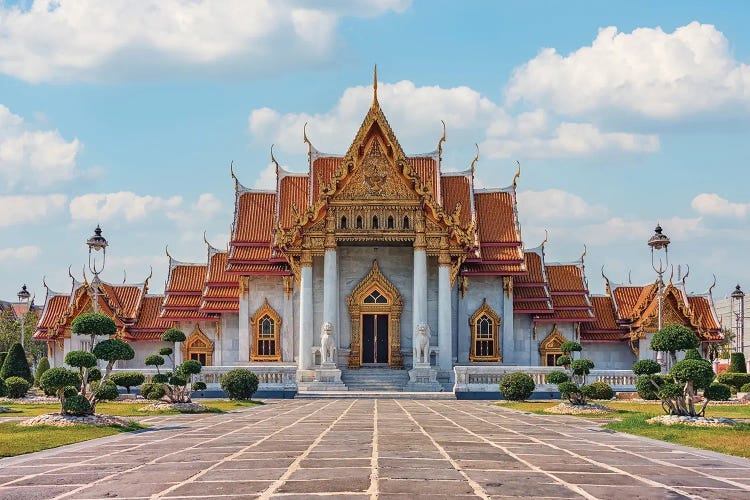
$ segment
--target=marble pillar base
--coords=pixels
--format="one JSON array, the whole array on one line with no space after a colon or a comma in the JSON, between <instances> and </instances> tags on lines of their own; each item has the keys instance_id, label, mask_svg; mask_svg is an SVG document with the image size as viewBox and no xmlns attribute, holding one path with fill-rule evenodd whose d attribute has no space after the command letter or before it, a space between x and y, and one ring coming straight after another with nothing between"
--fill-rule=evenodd
<instances>
[{"instance_id":1,"label":"marble pillar base","mask_svg":"<svg viewBox=\"0 0 750 500\"><path fill-rule=\"evenodd\" d=\"M405 390L411 392L438 392L444 390L437 380L437 370L426 364L418 364L408 372L409 376L409 381L406 386Z\"/></svg>"},{"instance_id":2,"label":"marble pillar base","mask_svg":"<svg viewBox=\"0 0 750 500\"><path fill-rule=\"evenodd\" d=\"M323 363L320 367L315 369L315 376L314 381L307 385L307 390L314 391L344 391L348 390L347 386L341 381L341 370L336 367L335 363Z\"/></svg>"}]
</instances>

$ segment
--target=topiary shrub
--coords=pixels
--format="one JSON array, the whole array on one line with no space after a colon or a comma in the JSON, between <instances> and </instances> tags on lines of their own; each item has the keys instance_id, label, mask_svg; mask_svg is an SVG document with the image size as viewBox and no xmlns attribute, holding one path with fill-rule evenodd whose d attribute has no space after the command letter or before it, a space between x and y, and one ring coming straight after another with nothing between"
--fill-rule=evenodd
<instances>
[{"instance_id":1,"label":"topiary shrub","mask_svg":"<svg viewBox=\"0 0 750 500\"><path fill-rule=\"evenodd\" d=\"M580 383L585 383L586 377L595 366L592 360L583 358L581 359L577 359L572 361L570 365L571 370L575 376L579 377Z\"/></svg>"},{"instance_id":2,"label":"topiary shrub","mask_svg":"<svg viewBox=\"0 0 750 500\"><path fill-rule=\"evenodd\" d=\"M7 387L4 380L2 379L0 379L0 397L7 397L8 393L7 392Z\"/></svg>"},{"instance_id":3,"label":"topiary shrub","mask_svg":"<svg viewBox=\"0 0 750 500\"><path fill-rule=\"evenodd\" d=\"M93 367L89 369L88 376L88 381L89 383L99 381L102 379L102 374L100 370L96 367Z\"/></svg>"},{"instance_id":4,"label":"topiary shrub","mask_svg":"<svg viewBox=\"0 0 750 500\"><path fill-rule=\"evenodd\" d=\"M58 396L62 404L69 395L68 388L80 384L80 379L78 373L69 369L62 367L57 367L48 369L43 375L40 380L40 387L48 394L50 393ZM75 394L77 394L77 389L74 387Z\"/></svg>"},{"instance_id":5,"label":"topiary shrub","mask_svg":"<svg viewBox=\"0 0 750 500\"><path fill-rule=\"evenodd\" d=\"M0 369L0 378L7 379L10 377L21 377L33 385L34 379L29 364L26 357L26 353L20 343L13 344L6 357Z\"/></svg>"},{"instance_id":6,"label":"topiary shrub","mask_svg":"<svg viewBox=\"0 0 750 500\"><path fill-rule=\"evenodd\" d=\"M91 406L87 398L77 394L71 397L66 398L62 405L63 413L68 415L81 416L89 415L93 412Z\"/></svg>"},{"instance_id":7,"label":"topiary shrub","mask_svg":"<svg viewBox=\"0 0 750 500\"><path fill-rule=\"evenodd\" d=\"M39 387L41 377L43 373L50 369L49 361L47 357L42 357L39 361L36 368L35 373L35 384Z\"/></svg>"},{"instance_id":8,"label":"topiary shrub","mask_svg":"<svg viewBox=\"0 0 750 500\"><path fill-rule=\"evenodd\" d=\"M238 368L229 371L221 377L221 386L230 399L241 400L247 400L251 399L253 394L257 391L259 382L257 376L249 370L242 368Z\"/></svg>"},{"instance_id":9,"label":"topiary shrub","mask_svg":"<svg viewBox=\"0 0 750 500\"><path fill-rule=\"evenodd\" d=\"M640 375L636 383L636 390L641 399L648 400L658 400L658 391L660 386L658 377L655 379L657 380L656 384L652 382L652 375Z\"/></svg>"},{"instance_id":10,"label":"topiary shrub","mask_svg":"<svg viewBox=\"0 0 750 500\"><path fill-rule=\"evenodd\" d=\"M562 343L560 347L561 352L567 355L571 355L574 352L582 352L582 347L580 343L575 341L567 341Z\"/></svg>"},{"instance_id":11,"label":"topiary shrub","mask_svg":"<svg viewBox=\"0 0 750 500\"><path fill-rule=\"evenodd\" d=\"M0 352L0 368L2 368L2 364L3 365L8 353L7 351L3 352Z\"/></svg>"},{"instance_id":12,"label":"topiary shrub","mask_svg":"<svg viewBox=\"0 0 750 500\"><path fill-rule=\"evenodd\" d=\"M180 330L175 328L171 328L162 333L161 340L165 342L171 342L172 344L171 352L168 354L162 354L163 349L160 350L160 354L167 356L172 360L173 369L176 369L175 365L176 359L172 354L176 351L176 342L184 342L186 339L186 335Z\"/></svg>"},{"instance_id":13,"label":"topiary shrub","mask_svg":"<svg viewBox=\"0 0 750 500\"><path fill-rule=\"evenodd\" d=\"M742 385L739 391L745 393L750 392L750 383L749 383Z\"/></svg>"},{"instance_id":14,"label":"topiary shrub","mask_svg":"<svg viewBox=\"0 0 750 500\"><path fill-rule=\"evenodd\" d=\"M97 313L82 313L75 318L71 324L71 330L74 334L91 337L93 345L96 336L112 336L116 334L116 325L113 319L105 314Z\"/></svg>"},{"instance_id":15,"label":"topiary shrub","mask_svg":"<svg viewBox=\"0 0 750 500\"><path fill-rule=\"evenodd\" d=\"M5 384L7 389L8 397L16 399L19 398L23 398L27 393L31 386L31 384L25 379L21 377L16 376L12 376L5 379Z\"/></svg>"},{"instance_id":16,"label":"topiary shrub","mask_svg":"<svg viewBox=\"0 0 750 500\"><path fill-rule=\"evenodd\" d=\"M111 381L118 386L125 388L129 395L131 391L131 387L136 387L144 383L146 377L141 372L131 371L129 372L121 372L115 373L110 376L110 381Z\"/></svg>"},{"instance_id":17,"label":"topiary shrub","mask_svg":"<svg viewBox=\"0 0 750 500\"><path fill-rule=\"evenodd\" d=\"M168 383L170 377L166 374L157 374L152 376L151 380L153 383L157 383L161 384Z\"/></svg>"},{"instance_id":18,"label":"topiary shrub","mask_svg":"<svg viewBox=\"0 0 750 500\"><path fill-rule=\"evenodd\" d=\"M750 384L750 374L742 373L727 372L723 372L716 376L716 381L720 383L728 385L738 390L745 384Z\"/></svg>"},{"instance_id":19,"label":"topiary shrub","mask_svg":"<svg viewBox=\"0 0 750 500\"><path fill-rule=\"evenodd\" d=\"M558 384L558 389L562 397L568 399L569 402L574 405L582 405L586 404L585 397L578 385L575 383L569 381Z\"/></svg>"},{"instance_id":20,"label":"topiary shrub","mask_svg":"<svg viewBox=\"0 0 750 500\"><path fill-rule=\"evenodd\" d=\"M203 382L199 381L192 384L192 390L196 392L199 391L203 391L207 389L207 385Z\"/></svg>"},{"instance_id":21,"label":"topiary shrub","mask_svg":"<svg viewBox=\"0 0 750 500\"><path fill-rule=\"evenodd\" d=\"M677 361L676 352L691 349L697 349L699 346L699 341L694 332L689 328L682 325L670 324L660 330L654 334L650 342L650 349L656 352L660 351L669 353L673 366Z\"/></svg>"},{"instance_id":22,"label":"topiary shrub","mask_svg":"<svg viewBox=\"0 0 750 500\"><path fill-rule=\"evenodd\" d=\"M533 392L535 384L532 378L529 374L522 372L516 372L504 375L499 384L500 391L505 399L512 401L523 401L529 398Z\"/></svg>"},{"instance_id":23,"label":"topiary shrub","mask_svg":"<svg viewBox=\"0 0 750 500\"><path fill-rule=\"evenodd\" d=\"M102 401L115 400L119 396L119 392L116 385L110 382L99 384L94 388L93 392L94 396L97 401Z\"/></svg>"},{"instance_id":24,"label":"topiary shrub","mask_svg":"<svg viewBox=\"0 0 750 500\"><path fill-rule=\"evenodd\" d=\"M746 363L744 354L741 352L736 352L730 354L730 363L727 371L735 373L747 373Z\"/></svg>"},{"instance_id":25,"label":"topiary shrub","mask_svg":"<svg viewBox=\"0 0 750 500\"><path fill-rule=\"evenodd\" d=\"M587 386L590 390L590 395L586 395L592 399L603 400L609 400L613 398L615 394L612 388L605 382L598 381L592 383Z\"/></svg>"},{"instance_id":26,"label":"topiary shrub","mask_svg":"<svg viewBox=\"0 0 750 500\"><path fill-rule=\"evenodd\" d=\"M162 383L145 383L141 385L141 394L144 398L152 400L159 400L164 396L166 392Z\"/></svg>"},{"instance_id":27,"label":"topiary shrub","mask_svg":"<svg viewBox=\"0 0 750 500\"><path fill-rule=\"evenodd\" d=\"M72 386L69 386L64 388L63 394L65 398L68 398L78 394L78 391L76 387Z\"/></svg>"},{"instance_id":28,"label":"topiary shrub","mask_svg":"<svg viewBox=\"0 0 750 500\"><path fill-rule=\"evenodd\" d=\"M562 371L553 371L548 373L545 377L545 382L549 384L558 384L569 381L570 379L569 375Z\"/></svg>"},{"instance_id":29,"label":"topiary shrub","mask_svg":"<svg viewBox=\"0 0 750 500\"><path fill-rule=\"evenodd\" d=\"M698 350L694 348L691 348L686 351L684 359L697 360L701 360L703 359Z\"/></svg>"},{"instance_id":30,"label":"topiary shrub","mask_svg":"<svg viewBox=\"0 0 750 500\"><path fill-rule=\"evenodd\" d=\"M107 361L103 380L108 380L114 366L117 361L125 361L133 359L135 355L133 348L126 342L120 339L114 338L110 338L102 341L96 344L92 351L96 358Z\"/></svg>"},{"instance_id":31,"label":"topiary shrub","mask_svg":"<svg viewBox=\"0 0 750 500\"><path fill-rule=\"evenodd\" d=\"M571 363L572 360L570 356L566 355L562 355L557 358L556 363L557 366L568 367Z\"/></svg>"},{"instance_id":32,"label":"topiary shrub","mask_svg":"<svg viewBox=\"0 0 750 500\"><path fill-rule=\"evenodd\" d=\"M731 397L731 391L729 386L724 384L718 383L711 383L708 387L704 389L703 395L707 400L722 401L728 401Z\"/></svg>"}]
</instances>

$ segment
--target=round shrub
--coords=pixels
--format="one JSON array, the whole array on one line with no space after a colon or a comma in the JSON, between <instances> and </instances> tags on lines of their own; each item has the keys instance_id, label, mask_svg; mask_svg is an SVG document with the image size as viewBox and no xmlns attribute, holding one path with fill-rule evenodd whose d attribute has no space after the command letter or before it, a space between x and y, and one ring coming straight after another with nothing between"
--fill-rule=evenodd
<instances>
[{"instance_id":1,"label":"round shrub","mask_svg":"<svg viewBox=\"0 0 750 500\"><path fill-rule=\"evenodd\" d=\"M89 415L93 412L91 406L88 400L84 397L80 395L75 395L66 399L63 405L63 413L75 416L82 416Z\"/></svg>"},{"instance_id":2,"label":"round shrub","mask_svg":"<svg viewBox=\"0 0 750 500\"><path fill-rule=\"evenodd\" d=\"M87 380L89 383L99 381L102 379L102 374L100 369L96 367L93 367L89 369L88 374Z\"/></svg>"},{"instance_id":3,"label":"round shrub","mask_svg":"<svg viewBox=\"0 0 750 500\"><path fill-rule=\"evenodd\" d=\"M200 373L202 366L200 362L195 360L186 360L177 367L177 371L184 376L188 376Z\"/></svg>"},{"instance_id":4,"label":"round shrub","mask_svg":"<svg viewBox=\"0 0 750 500\"><path fill-rule=\"evenodd\" d=\"M7 392L7 387L4 380L0 378L0 397L7 397L8 393Z\"/></svg>"},{"instance_id":5,"label":"round shrub","mask_svg":"<svg viewBox=\"0 0 750 500\"><path fill-rule=\"evenodd\" d=\"M531 376L523 372L515 372L503 376L499 384L500 391L505 399L512 401L523 401L529 398L533 392L535 384Z\"/></svg>"},{"instance_id":6,"label":"round shrub","mask_svg":"<svg viewBox=\"0 0 750 500\"><path fill-rule=\"evenodd\" d=\"M160 340L167 342L172 342L174 343L179 342L183 342L187 339L185 335L180 329L170 328L163 333Z\"/></svg>"},{"instance_id":7,"label":"round shrub","mask_svg":"<svg viewBox=\"0 0 750 500\"><path fill-rule=\"evenodd\" d=\"M111 362L122 360L130 360L134 358L135 353L132 347L126 342L120 339L114 338L110 338L97 343L93 349L93 353L97 358Z\"/></svg>"},{"instance_id":8,"label":"round shrub","mask_svg":"<svg viewBox=\"0 0 750 500\"><path fill-rule=\"evenodd\" d=\"M126 388L127 393L130 393L131 387L136 387L140 385L145 381L145 377L142 373L134 371L122 372L115 373L110 376L109 380L118 386Z\"/></svg>"},{"instance_id":9,"label":"round shrub","mask_svg":"<svg viewBox=\"0 0 750 500\"><path fill-rule=\"evenodd\" d=\"M589 374L591 369L595 366L592 360L583 358L581 359L576 359L571 362L571 369L574 374L580 376L584 376Z\"/></svg>"},{"instance_id":10,"label":"round shrub","mask_svg":"<svg viewBox=\"0 0 750 500\"><path fill-rule=\"evenodd\" d=\"M670 369L669 373L679 382L685 383L692 380L694 389L707 388L713 380L715 375L711 363L704 360L683 360L678 362Z\"/></svg>"},{"instance_id":11,"label":"round shrub","mask_svg":"<svg viewBox=\"0 0 750 500\"><path fill-rule=\"evenodd\" d=\"M173 374L169 379L168 383L171 385L176 386L185 386L188 382L188 378L180 374Z\"/></svg>"},{"instance_id":12,"label":"round shrub","mask_svg":"<svg viewBox=\"0 0 750 500\"><path fill-rule=\"evenodd\" d=\"M96 400L115 400L119 396L119 392L116 385L112 383L106 382L108 383L101 384L95 389L94 393Z\"/></svg>"},{"instance_id":13,"label":"round shrub","mask_svg":"<svg viewBox=\"0 0 750 500\"><path fill-rule=\"evenodd\" d=\"M580 388L581 394L587 399L595 399L596 389L590 385L581 385Z\"/></svg>"},{"instance_id":14,"label":"round shrub","mask_svg":"<svg viewBox=\"0 0 750 500\"><path fill-rule=\"evenodd\" d=\"M61 391L70 386L75 386L81 383L78 373L63 367L56 367L48 370L43 374L40 380L40 387L47 393L58 394L58 391Z\"/></svg>"},{"instance_id":15,"label":"round shrub","mask_svg":"<svg viewBox=\"0 0 750 500\"><path fill-rule=\"evenodd\" d=\"M747 384L742 385L739 391L745 393L750 392L750 383L745 383Z\"/></svg>"},{"instance_id":16,"label":"round shrub","mask_svg":"<svg viewBox=\"0 0 750 500\"><path fill-rule=\"evenodd\" d=\"M162 384L167 383L169 380L169 376L166 374L156 374L152 376L151 380L153 383Z\"/></svg>"},{"instance_id":17,"label":"round shrub","mask_svg":"<svg viewBox=\"0 0 750 500\"><path fill-rule=\"evenodd\" d=\"M12 377L20 377L31 383L35 382L24 350L20 343L14 343L11 347L0 369L0 378L5 379Z\"/></svg>"},{"instance_id":18,"label":"round shrub","mask_svg":"<svg viewBox=\"0 0 750 500\"><path fill-rule=\"evenodd\" d=\"M16 376L12 376L5 379L5 384L7 389L8 397L13 398L23 398L27 393L31 386L31 384L25 379L21 377Z\"/></svg>"},{"instance_id":19,"label":"round shrub","mask_svg":"<svg viewBox=\"0 0 750 500\"><path fill-rule=\"evenodd\" d=\"M571 380L568 374L562 371L552 371L547 374L545 378L546 383L551 384L559 384Z\"/></svg>"},{"instance_id":20,"label":"round shrub","mask_svg":"<svg viewBox=\"0 0 750 500\"><path fill-rule=\"evenodd\" d=\"M225 375L221 377L221 387L226 392L230 399L243 400L247 400L251 399L253 394L257 391L259 382L257 376L249 370L241 368L237 368L229 371Z\"/></svg>"},{"instance_id":21,"label":"round shrub","mask_svg":"<svg viewBox=\"0 0 750 500\"><path fill-rule=\"evenodd\" d=\"M571 357L566 355L562 355L557 358L556 365L559 366L567 366L571 364Z\"/></svg>"},{"instance_id":22,"label":"round shrub","mask_svg":"<svg viewBox=\"0 0 750 500\"><path fill-rule=\"evenodd\" d=\"M568 398L572 394L577 394L581 393L581 389L573 382L563 382L558 385L558 389L561 394L562 398Z\"/></svg>"},{"instance_id":23,"label":"round shrub","mask_svg":"<svg viewBox=\"0 0 750 500\"><path fill-rule=\"evenodd\" d=\"M699 347L699 340L691 329L682 325L670 324L654 334L650 342L650 349L653 351L676 352Z\"/></svg>"},{"instance_id":24,"label":"round shrub","mask_svg":"<svg viewBox=\"0 0 750 500\"><path fill-rule=\"evenodd\" d=\"M664 383L660 388L658 392L659 398L664 399L672 399L679 398L683 396L683 388L673 383Z\"/></svg>"},{"instance_id":25,"label":"round shrub","mask_svg":"<svg viewBox=\"0 0 750 500\"><path fill-rule=\"evenodd\" d=\"M661 372L661 366L658 362L654 360L645 359L637 361L633 364L632 371L637 375L650 375L657 374Z\"/></svg>"},{"instance_id":26,"label":"round shrub","mask_svg":"<svg viewBox=\"0 0 750 500\"><path fill-rule=\"evenodd\" d=\"M39 387L41 377L46 371L50 369L49 361L47 357L42 357L39 361L36 368L35 373L35 384Z\"/></svg>"},{"instance_id":27,"label":"round shrub","mask_svg":"<svg viewBox=\"0 0 750 500\"><path fill-rule=\"evenodd\" d=\"M69 386L64 388L63 395L64 398L69 398L78 394L78 389L73 386Z\"/></svg>"},{"instance_id":28,"label":"round shrub","mask_svg":"<svg viewBox=\"0 0 750 500\"><path fill-rule=\"evenodd\" d=\"M156 367L161 366L165 364L165 360L164 359L161 355L157 354L154 354L147 356L144 361L144 364L148 366L154 366Z\"/></svg>"},{"instance_id":29,"label":"round shrub","mask_svg":"<svg viewBox=\"0 0 750 500\"><path fill-rule=\"evenodd\" d=\"M736 389L740 389L744 385L750 383L750 374L742 373L724 372L719 374L718 374L716 378L717 382L725 384Z\"/></svg>"},{"instance_id":30,"label":"round shrub","mask_svg":"<svg viewBox=\"0 0 750 500\"><path fill-rule=\"evenodd\" d=\"M659 386L660 380L649 375L640 375L636 383L636 390L641 399L648 400L657 400L658 398L657 389L652 382L653 379Z\"/></svg>"},{"instance_id":31,"label":"round shrub","mask_svg":"<svg viewBox=\"0 0 750 500\"><path fill-rule=\"evenodd\" d=\"M192 390L195 391L203 391L207 389L207 385L203 382L199 381L192 384Z\"/></svg>"},{"instance_id":32,"label":"round shrub","mask_svg":"<svg viewBox=\"0 0 750 500\"><path fill-rule=\"evenodd\" d=\"M727 371L735 373L747 373L746 363L744 354L741 352L736 352L730 354L730 364Z\"/></svg>"},{"instance_id":33,"label":"round shrub","mask_svg":"<svg viewBox=\"0 0 750 500\"><path fill-rule=\"evenodd\" d=\"M702 360L703 359L698 350L694 348L693 348L686 350L684 359L698 360Z\"/></svg>"},{"instance_id":34,"label":"round shrub","mask_svg":"<svg viewBox=\"0 0 750 500\"><path fill-rule=\"evenodd\" d=\"M705 398L709 400L720 401L728 401L731 397L731 391L729 386L724 384L716 383L712 383L706 388L704 390L703 394Z\"/></svg>"},{"instance_id":35,"label":"round shrub","mask_svg":"<svg viewBox=\"0 0 750 500\"><path fill-rule=\"evenodd\" d=\"M613 398L615 394L613 390L606 382L598 381L599 382L594 382L588 385L591 391L591 395L583 393L587 396L592 399L605 400L609 400Z\"/></svg>"},{"instance_id":36,"label":"round shrub","mask_svg":"<svg viewBox=\"0 0 750 500\"><path fill-rule=\"evenodd\" d=\"M71 324L71 329L74 334L88 336L111 336L116 334L116 325L113 319L104 314L98 313L82 313L75 318Z\"/></svg>"},{"instance_id":37,"label":"round shrub","mask_svg":"<svg viewBox=\"0 0 750 500\"><path fill-rule=\"evenodd\" d=\"M144 398L152 400L159 400L165 395L166 391L162 383L144 383L141 387L141 394Z\"/></svg>"},{"instance_id":38,"label":"round shrub","mask_svg":"<svg viewBox=\"0 0 750 500\"><path fill-rule=\"evenodd\" d=\"M162 356L169 356L173 354L173 349L169 347L163 347L159 349L158 354Z\"/></svg>"},{"instance_id":39,"label":"round shrub","mask_svg":"<svg viewBox=\"0 0 750 500\"><path fill-rule=\"evenodd\" d=\"M582 352L582 347L580 343L575 341L567 341L561 344L560 349L563 353L568 354L574 352Z\"/></svg>"},{"instance_id":40,"label":"round shrub","mask_svg":"<svg viewBox=\"0 0 750 500\"><path fill-rule=\"evenodd\" d=\"M96 366L97 362L96 356L90 352L78 350L74 350L67 353L64 359L64 362L71 367L80 368L91 368Z\"/></svg>"}]
</instances>

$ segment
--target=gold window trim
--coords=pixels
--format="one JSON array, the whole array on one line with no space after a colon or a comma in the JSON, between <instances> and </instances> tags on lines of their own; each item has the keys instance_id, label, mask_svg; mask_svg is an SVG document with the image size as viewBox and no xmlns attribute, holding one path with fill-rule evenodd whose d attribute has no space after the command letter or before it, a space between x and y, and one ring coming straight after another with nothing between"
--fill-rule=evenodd
<instances>
[{"instance_id":1,"label":"gold window trim","mask_svg":"<svg viewBox=\"0 0 750 500\"><path fill-rule=\"evenodd\" d=\"M193 331L183 343L183 360L190 360L192 354L205 354L206 358L206 362L205 366L213 366L213 360L214 344L201 330L197 324Z\"/></svg>"},{"instance_id":2,"label":"gold window trim","mask_svg":"<svg viewBox=\"0 0 750 500\"><path fill-rule=\"evenodd\" d=\"M549 335L539 344L539 351L541 356L542 366L551 366L547 364L547 355L562 355L561 347L563 343L569 341L557 328L554 324L553 328Z\"/></svg>"},{"instance_id":3,"label":"gold window trim","mask_svg":"<svg viewBox=\"0 0 750 500\"><path fill-rule=\"evenodd\" d=\"M349 360L349 368L355 369L361 367L362 353L362 322L364 314L379 314L388 315L388 363L391 368L398 369L402 368L403 364L401 349L400 318L403 306L403 299L397 288L380 272L378 262L374 259L372 268L368 274L355 288L347 300L351 321L351 342ZM375 289L386 298L387 303L381 303L365 304L364 301Z\"/></svg>"},{"instance_id":4,"label":"gold window trim","mask_svg":"<svg viewBox=\"0 0 750 500\"><path fill-rule=\"evenodd\" d=\"M501 320L499 316L487 303L485 298L480 306L469 319L469 324L471 335L470 362L501 362L502 360L499 345L500 341L499 330L501 324ZM493 340L493 351L491 355L487 356L481 356L476 353L475 349L477 338L477 328L480 318L486 315L493 321L491 336Z\"/></svg>"},{"instance_id":5,"label":"gold window trim","mask_svg":"<svg viewBox=\"0 0 750 500\"><path fill-rule=\"evenodd\" d=\"M266 298L260 308L254 314L251 319L252 336L250 358L251 361L282 361L281 353L280 336L282 320L279 314L271 307ZM274 336L275 354L271 356L258 354L258 348L260 321L266 314L274 321Z\"/></svg>"}]
</instances>

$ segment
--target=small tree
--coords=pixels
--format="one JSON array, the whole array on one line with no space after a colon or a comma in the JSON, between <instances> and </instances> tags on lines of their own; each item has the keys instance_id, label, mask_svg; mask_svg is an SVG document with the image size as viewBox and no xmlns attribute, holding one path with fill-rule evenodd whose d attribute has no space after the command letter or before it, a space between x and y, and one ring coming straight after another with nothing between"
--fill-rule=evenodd
<instances>
[{"instance_id":1,"label":"small tree","mask_svg":"<svg viewBox=\"0 0 750 500\"><path fill-rule=\"evenodd\" d=\"M127 393L130 394L131 390L131 387L137 387L144 383L145 377L142 373L133 371L129 372L121 372L115 373L110 376L110 379L115 385L126 388Z\"/></svg>"},{"instance_id":2,"label":"small tree","mask_svg":"<svg viewBox=\"0 0 750 500\"><path fill-rule=\"evenodd\" d=\"M113 319L105 314L97 313L82 313L75 318L71 324L71 331L75 334L90 337L92 350L98 336L112 336L116 334L117 328Z\"/></svg>"},{"instance_id":3,"label":"small tree","mask_svg":"<svg viewBox=\"0 0 750 500\"><path fill-rule=\"evenodd\" d=\"M249 370L242 368L238 368L229 371L221 377L221 386L230 399L243 400L250 400L255 392L257 391L259 382L257 376Z\"/></svg>"},{"instance_id":4,"label":"small tree","mask_svg":"<svg viewBox=\"0 0 750 500\"><path fill-rule=\"evenodd\" d=\"M585 385L586 377L595 366L592 360L584 358L574 359L574 352L582 352L582 347L580 343L575 341L566 341L559 346L563 354L558 358L557 365L565 368L569 372L553 372L549 373L546 379L549 383L557 383L561 397L568 399L571 404L578 405L586 405L586 397L592 397L595 391L590 389Z\"/></svg>"},{"instance_id":5,"label":"small tree","mask_svg":"<svg viewBox=\"0 0 750 500\"><path fill-rule=\"evenodd\" d=\"M747 373L747 370L744 353L740 352L735 352L730 354L730 363L727 371L734 373Z\"/></svg>"},{"instance_id":6,"label":"small tree","mask_svg":"<svg viewBox=\"0 0 750 500\"><path fill-rule=\"evenodd\" d=\"M47 357L42 357L37 365L35 372L35 384L39 387L41 377L46 371L50 369L49 361Z\"/></svg>"},{"instance_id":7,"label":"small tree","mask_svg":"<svg viewBox=\"0 0 750 500\"><path fill-rule=\"evenodd\" d=\"M522 372L515 372L503 376L499 384L499 388L505 399L513 401L523 401L529 398L533 392L535 384L530 375Z\"/></svg>"},{"instance_id":8,"label":"small tree","mask_svg":"<svg viewBox=\"0 0 750 500\"><path fill-rule=\"evenodd\" d=\"M80 384L80 378L77 372L61 367L47 369L39 380L40 387L46 392L55 394L59 398L61 405L61 413L66 414L65 410L66 394L66 388Z\"/></svg>"},{"instance_id":9,"label":"small tree","mask_svg":"<svg viewBox=\"0 0 750 500\"><path fill-rule=\"evenodd\" d=\"M107 361L104 374L102 380L103 384L107 382L114 366L117 361L125 361L133 359L135 355L133 348L127 343L119 339L114 338L104 340L96 344L93 349L93 353L98 359Z\"/></svg>"},{"instance_id":10,"label":"small tree","mask_svg":"<svg viewBox=\"0 0 750 500\"><path fill-rule=\"evenodd\" d=\"M174 352L176 352L176 342L184 342L186 338L185 334L181 330L174 328L170 328L162 334L161 340L165 342L172 342L172 351L168 354L162 354L160 351L160 354L169 356L172 362L173 370L176 369L175 364L176 361L174 356Z\"/></svg>"},{"instance_id":11,"label":"small tree","mask_svg":"<svg viewBox=\"0 0 750 500\"><path fill-rule=\"evenodd\" d=\"M0 369L0 378L5 379L12 377L20 377L33 384L34 379L24 350L20 343L14 343L6 357Z\"/></svg>"},{"instance_id":12,"label":"small tree","mask_svg":"<svg viewBox=\"0 0 750 500\"><path fill-rule=\"evenodd\" d=\"M673 365L678 362L676 352L691 349L697 349L699 346L699 340L691 329L683 325L670 324L654 334L650 342L650 347L652 351L660 351L669 353Z\"/></svg>"}]
</instances>

